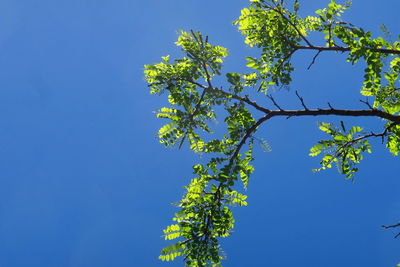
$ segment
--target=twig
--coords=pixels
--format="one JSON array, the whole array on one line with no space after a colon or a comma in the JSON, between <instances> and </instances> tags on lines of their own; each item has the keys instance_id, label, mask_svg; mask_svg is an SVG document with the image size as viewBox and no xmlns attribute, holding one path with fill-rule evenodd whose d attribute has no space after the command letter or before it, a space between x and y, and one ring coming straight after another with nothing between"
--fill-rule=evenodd
<instances>
[{"instance_id":1,"label":"twig","mask_svg":"<svg viewBox=\"0 0 400 267\"><path fill-rule=\"evenodd\" d=\"M346 129L343 121L341 119L340 123L342 128L345 133L346 131Z\"/></svg>"},{"instance_id":2,"label":"twig","mask_svg":"<svg viewBox=\"0 0 400 267\"><path fill-rule=\"evenodd\" d=\"M264 113L269 113L270 111L270 109L263 107L259 105L254 101L250 100L246 95L246 97L242 97L235 94L229 93L221 89L215 88L211 89L213 90L223 94L228 97L244 102L252 106L256 109Z\"/></svg>"},{"instance_id":3,"label":"twig","mask_svg":"<svg viewBox=\"0 0 400 267\"><path fill-rule=\"evenodd\" d=\"M267 96L279 110L280 111L284 111L277 103L274 98L270 95L267 95Z\"/></svg>"},{"instance_id":4,"label":"twig","mask_svg":"<svg viewBox=\"0 0 400 267\"><path fill-rule=\"evenodd\" d=\"M299 95L297 90L296 89L295 93L297 97L298 97L301 102L301 103L305 110L309 110L306 106L304 102L304 99Z\"/></svg>"},{"instance_id":5,"label":"twig","mask_svg":"<svg viewBox=\"0 0 400 267\"><path fill-rule=\"evenodd\" d=\"M256 129L264 122L269 119L273 117L271 114L268 114L258 120L257 121L254 125L247 130L245 134L242 138L240 142L237 146L235 150L230 159L229 164L232 164L234 160L237 156L242 147L246 142L247 140Z\"/></svg>"},{"instance_id":6,"label":"twig","mask_svg":"<svg viewBox=\"0 0 400 267\"><path fill-rule=\"evenodd\" d=\"M204 89L205 89L209 88L205 85L204 85L192 80L180 79L183 81L185 81L191 83L200 87Z\"/></svg>"},{"instance_id":7,"label":"twig","mask_svg":"<svg viewBox=\"0 0 400 267\"><path fill-rule=\"evenodd\" d=\"M396 223L398 224L390 225L382 225L383 228L386 229L400 227L400 223Z\"/></svg>"},{"instance_id":8,"label":"twig","mask_svg":"<svg viewBox=\"0 0 400 267\"><path fill-rule=\"evenodd\" d=\"M322 51L323 50L318 50L318 51L313 58L312 61L307 68L307 70L309 70L315 62L316 59Z\"/></svg>"},{"instance_id":9,"label":"twig","mask_svg":"<svg viewBox=\"0 0 400 267\"><path fill-rule=\"evenodd\" d=\"M371 132L370 134L362 136L359 137L349 141L346 143L346 147L349 144L357 142L370 137L380 137L384 138L387 134L388 128L386 128L383 132L378 134Z\"/></svg>"},{"instance_id":10,"label":"twig","mask_svg":"<svg viewBox=\"0 0 400 267\"><path fill-rule=\"evenodd\" d=\"M221 93L222 94L227 97L235 99L246 103L252 106L256 109L264 113L268 113L270 110L257 104L256 102L251 100L247 97L242 97L238 95L227 92L221 89L215 88L209 88L208 86L204 85L192 80L180 79L174 79L176 80L185 81L192 84L204 89L206 89L210 92L212 91Z\"/></svg>"},{"instance_id":11,"label":"twig","mask_svg":"<svg viewBox=\"0 0 400 267\"><path fill-rule=\"evenodd\" d=\"M289 53L289 54L285 56L286 57L282 59L279 64L276 68L279 70L280 70L284 63L291 58L291 56L299 49L295 48Z\"/></svg>"},{"instance_id":12,"label":"twig","mask_svg":"<svg viewBox=\"0 0 400 267\"><path fill-rule=\"evenodd\" d=\"M368 99L364 100L366 101L361 100L359 101L367 105L370 109L374 109L370 104L368 101Z\"/></svg>"},{"instance_id":13,"label":"twig","mask_svg":"<svg viewBox=\"0 0 400 267\"><path fill-rule=\"evenodd\" d=\"M309 47L313 47L313 46L310 41L306 38L296 26L296 25L291 22L282 12L276 4L275 3L275 8L273 10L275 11L285 20L292 26L299 35L306 43Z\"/></svg>"},{"instance_id":14,"label":"twig","mask_svg":"<svg viewBox=\"0 0 400 267\"><path fill-rule=\"evenodd\" d=\"M396 223L398 224L390 225L383 225L381 226L385 229L394 228L400 227L400 223ZM393 237L396 238L400 236L400 233L398 233Z\"/></svg>"},{"instance_id":15,"label":"twig","mask_svg":"<svg viewBox=\"0 0 400 267\"><path fill-rule=\"evenodd\" d=\"M210 88L214 88L213 87L211 83L211 77L209 73L205 62L202 62L202 65L206 75L206 80L208 84L209 89Z\"/></svg>"}]
</instances>

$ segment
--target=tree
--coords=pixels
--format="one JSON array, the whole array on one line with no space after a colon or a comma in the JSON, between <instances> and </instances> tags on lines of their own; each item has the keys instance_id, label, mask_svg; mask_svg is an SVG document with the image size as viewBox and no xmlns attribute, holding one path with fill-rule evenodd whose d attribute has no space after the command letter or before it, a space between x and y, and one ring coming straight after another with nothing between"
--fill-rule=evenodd
<instances>
[{"instance_id":1,"label":"tree","mask_svg":"<svg viewBox=\"0 0 400 267\"><path fill-rule=\"evenodd\" d=\"M181 32L176 45L181 47L185 57L171 61L169 57L163 57L160 63L145 66L145 75L152 94L168 93L169 107L162 107L156 116L170 121L158 131L161 144L181 147L186 141L194 152L204 155L209 162L192 166L195 177L191 180L181 201L177 204L179 211L173 219L176 223L164 229L165 240L181 239L163 250L160 259L169 261L181 255L188 266L220 266L222 258L218 238L229 236L234 226L234 220L230 207L234 205L245 206L247 196L235 190L237 182L241 181L245 188L254 169L252 165L254 144L259 143L267 149L269 144L255 135L259 127L274 117L339 116L344 119L348 117L375 117L382 122L382 132L367 131L359 126L346 127L343 121L338 125L331 123L319 123L319 129L329 135L329 139L319 141L310 150L310 156L321 156L320 167L314 171L330 168L336 164L340 172L348 179L353 179L364 153L371 153L370 138L380 138L392 154L397 156L400 150L400 88L399 84L400 62L400 41L390 42L381 37L373 38L371 33L342 20L341 14L350 7L350 3L339 4L332 0L326 8L316 11L316 15L303 18L298 14L299 4L297 0L290 6L283 0L250 0L251 6L241 11L241 16L234 23L245 37L245 44L260 49L259 57L247 57L247 66L252 70L248 73L225 73L226 86L215 85L215 80L221 81L223 60L228 54L225 48L212 44L199 32ZM294 67L291 61L293 55L308 50L316 51L308 68L313 65L320 54L329 52L346 53L348 63L365 62L364 81L360 89L365 109L339 109L328 103L327 107L309 108L299 93L295 92L301 108L294 110L284 109L272 95L271 88L281 88L291 84ZM226 129L222 137L216 138L210 122L217 118L217 114L224 117ZM271 107L263 106L256 102L257 94L270 98ZM383 227L392 228L400 226L395 224Z\"/></svg>"}]
</instances>

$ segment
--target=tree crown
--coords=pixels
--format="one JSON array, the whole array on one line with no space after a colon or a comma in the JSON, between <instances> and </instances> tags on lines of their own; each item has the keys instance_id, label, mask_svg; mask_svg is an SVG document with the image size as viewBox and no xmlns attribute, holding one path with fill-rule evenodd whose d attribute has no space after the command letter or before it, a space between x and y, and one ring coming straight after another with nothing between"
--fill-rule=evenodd
<instances>
[{"instance_id":1,"label":"tree crown","mask_svg":"<svg viewBox=\"0 0 400 267\"><path fill-rule=\"evenodd\" d=\"M400 89L398 84L400 69L400 41L390 42L381 37L373 38L371 33L342 20L340 15L351 6L348 2L341 5L331 0L327 7L316 11L314 16L302 18L298 13L300 3L296 0L290 5L284 0L250 0L251 6L243 9L239 18L234 23L245 38L245 44L259 49L260 57L246 57L249 73L222 72L224 58L228 56L227 48L208 43L208 38L195 31L181 31L176 45L182 49L184 57L172 60L167 56L159 63L145 66L145 75L152 94L168 94L169 106L159 109L157 117L169 120L158 132L160 142L167 146L182 146L186 141L194 152L207 155L208 163L193 165L194 177L186 188L186 192L178 205L179 210L173 219L175 223L164 230L166 240L181 239L162 250L161 260L172 260L178 256L183 256L186 264L190 266L220 266L223 258L218 238L229 236L234 226L234 220L230 206L247 206L246 196L236 190L238 180L247 188L250 176L255 169L252 165L254 144L259 143L268 151L268 142L255 136L259 127L273 117L315 116L374 117L382 120L382 133L369 132L358 126L346 127L342 121L338 127L331 123L320 123L319 129L329 135L329 139L320 141L310 149L310 156L322 156L319 171L337 165L340 172L348 179L353 179L365 152L372 153L368 139L379 137L393 155L398 155L400 148ZM292 81L292 73L295 69L291 61L293 55L305 50L314 50L316 55L311 59L310 68L322 52L346 53L348 62L355 64L360 61L365 62L364 79L360 92L365 99L365 109L338 109L329 104L327 108L309 108L296 90L301 108L297 110L284 110L274 98L270 89L288 86ZM212 121L217 119L217 114L225 123L226 131L222 137L214 138ZM250 95L255 93L262 94L270 99L271 107L260 106ZM226 82L224 87L214 84L217 76L224 77Z\"/></svg>"}]
</instances>

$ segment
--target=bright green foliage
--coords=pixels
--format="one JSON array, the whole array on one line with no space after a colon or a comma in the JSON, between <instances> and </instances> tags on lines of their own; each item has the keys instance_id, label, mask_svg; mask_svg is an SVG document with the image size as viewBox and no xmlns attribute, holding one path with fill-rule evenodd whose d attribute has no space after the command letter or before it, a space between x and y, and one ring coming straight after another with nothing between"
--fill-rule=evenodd
<instances>
[{"instance_id":1,"label":"bright green foliage","mask_svg":"<svg viewBox=\"0 0 400 267\"><path fill-rule=\"evenodd\" d=\"M235 157L231 157L246 131L255 123L250 110L241 102L233 102L229 94L208 85L202 86L200 82L210 83L213 76L220 74L222 60L227 54L226 49L219 46L212 46L198 33L190 33L182 32L176 45L181 46L187 57L170 62L168 57L164 57L161 63L146 66L145 74L153 93L159 93L168 92L168 99L171 107L165 107L160 109L157 116L171 121L159 130L160 141L166 145L171 145L188 140L192 150L198 153L206 153L219 154L219 157L214 157L205 165L198 164L192 167L196 176L186 188L186 192L179 205L181 209L173 219L178 223L167 228L164 233L167 240L183 237L185 241L180 241L175 244L164 249L159 259L172 261L176 256L185 255L187 265L194 266L202 266L209 263L218 265L221 258L217 237L224 237L229 235L233 227L234 220L231 211L227 206L247 206L246 196L232 189L235 182L240 179L246 187L249 177L254 169L250 164L252 160L252 144L248 145L248 150L242 158L237 152ZM228 131L224 138L207 141L200 137L201 132L212 132L207 123L216 117L214 109L216 105L223 105L228 113L225 119ZM233 92L239 92L242 87L239 74L231 73L226 75L227 79L231 83ZM204 91L199 93L198 86Z\"/></svg>"},{"instance_id":2,"label":"bright green foliage","mask_svg":"<svg viewBox=\"0 0 400 267\"><path fill-rule=\"evenodd\" d=\"M175 223L164 230L165 240L180 240L162 250L161 260L168 261L182 255L187 266L221 266L222 255L218 238L230 236L234 225L234 220L231 208L235 206L247 206L247 196L237 191L239 181L246 189L254 169L252 165L254 144L259 143L264 151L270 151L269 145L264 139L254 136L260 125L273 117L312 116L326 115L375 117L382 122L383 132L375 133L354 125L346 130L343 121L339 128L330 123L320 123L318 128L330 136L328 140L320 140L311 150L310 156L322 156L321 167L313 171L331 168L335 163L340 173L352 179L365 152L372 153L368 139L376 137L382 138L391 154L396 155L400 152L400 88L399 84L400 62L400 41L388 42L381 37L373 38L371 33L341 20L341 14L350 7L349 3L340 4L333 0L328 3L327 7L316 11L315 15L302 18L299 14L300 2L296 0L289 4L282 0L250 0L250 6L242 10L239 18L234 23L245 37L245 44L260 50L259 57L246 57L250 73L222 73L223 61L228 54L227 49L209 43L208 38L197 32L181 32L176 43L183 51L183 58L172 60L167 56L159 63L145 66L145 75L152 94L167 94L169 105L160 109L156 116L168 121L157 133L164 146L182 145L187 142L191 150L204 156L207 162L193 166L193 177L178 205L179 210L173 219ZM316 51L310 67L321 52L332 52L347 53L347 59L352 65L360 61L365 62L364 82L360 87L361 96L367 97L366 109L348 110L329 108L308 109L298 94L300 110L283 110L269 93L268 88L286 86L291 83L294 67L291 62L291 56L304 50ZM248 96L258 92L272 100L272 107L262 107ZM225 129L224 136L217 138L213 132L214 123L218 115L223 117ZM317 46L309 38L310 34L322 37ZM225 86L215 86L214 81L226 80Z\"/></svg>"},{"instance_id":3,"label":"bright green foliage","mask_svg":"<svg viewBox=\"0 0 400 267\"><path fill-rule=\"evenodd\" d=\"M292 27L290 27L290 23L298 24L298 19L294 13L291 18L285 19L271 8L264 8L262 2L259 1L254 3L251 7L243 9L239 18L234 24L238 25L240 31L246 36L245 43L252 47L256 46L262 49L262 53L260 58L247 57L248 62L247 66L255 70L253 79L249 79L249 85L254 85L257 81L261 81L259 87L259 91L266 91L270 85L287 85L291 82L290 74L293 68L289 61L285 59L292 54L292 49L291 44L298 44L301 40L297 31ZM287 13L283 9L281 12Z\"/></svg>"},{"instance_id":4,"label":"bright green foliage","mask_svg":"<svg viewBox=\"0 0 400 267\"><path fill-rule=\"evenodd\" d=\"M330 135L333 139L320 141L319 140L318 144L311 148L310 156L316 156L323 152L325 153L321 161L322 167L314 170L317 171L332 167L332 163L336 161L339 171L343 174L345 174L347 178L353 178L354 174L359 170L355 166L355 164L360 162L363 157L361 152L366 152L371 153L371 148L367 139L363 138L366 134L362 132L363 128L356 126L351 128L347 134L343 126L342 131L328 123L321 123L319 129Z\"/></svg>"},{"instance_id":5,"label":"bright green foliage","mask_svg":"<svg viewBox=\"0 0 400 267\"><path fill-rule=\"evenodd\" d=\"M399 154L400 150L400 126L398 125L391 127L392 130L390 131L393 133L388 136L387 146L392 154L396 156Z\"/></svg>"}]
</instances>

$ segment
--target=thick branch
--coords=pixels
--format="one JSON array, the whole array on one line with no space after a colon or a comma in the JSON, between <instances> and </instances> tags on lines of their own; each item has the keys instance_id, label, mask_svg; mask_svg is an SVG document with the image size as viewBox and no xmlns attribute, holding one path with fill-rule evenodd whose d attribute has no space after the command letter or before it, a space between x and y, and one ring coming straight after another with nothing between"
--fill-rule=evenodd
<instances>
[{"instance_id":1,"label":"thick branch","mask_svg":"<svg viewBox=\"0 0 400 267\"><path fill-rule=\"evenodd\" d=\"M290 117L295 116L311 116L332 115L342 116L369 117L377 117L389 120L397 125L400 125L400 116L393 115L376 109L360 110L355 110L335 109L329 108L331 109L321 109L287 110L272 110L268 113L271 117L278 116L286 116Z\"/></svg>"},{"instance_id":2,"label":"thick branch","mask_svg":"<svg viewBox=\"0 0 400 267\"><path fill-rule=\"evenodd\" d=\"M271 110L260 107L266 114L266 115L256 121L253 126L246 130L244 135L236 146L236 147L229 159L229 165L233 166L234 162L243 146L245 145L247 141L260 125L271 118L277 116L310 116L329 115L352 116L370 116L384 118L390 120L395 124L400 124L400 117L386 113L376 109L362 110L346 110L329 108L331 109L321 109L311 110L307 109L301 110ZM220 205L222 192L221 191L225 184L224 182L220 182L214 194L214 203L219 203L215 205ZM205 235L207 240L212 222L212 214L207 214L205 218L206 219L204 235ZM242 101L249 102L253 105L259 106L247 98L243 98L232 94L227 93L221 90L224 93L235 99ZM387 129L383 133L377 134L372 133L354 140L352 141L357 141L374 136L374 137L383 136L387 133ZM383 226L386 228L392 228L400 226L400 224L392 226Z\"/></svg>"},{"instance_id":3,"label":"thick branch","mask_svg":"<svg viewBox=\"0 0 400 267\"><path fill-rule=\"evenodd\" d=\"M393 123L390 127L397 124L400 124L400 116L397 116L386 113L379 110L353 110L331 109L320 109L314 110L307 109L303 110L272 110L268 112L265 116L260 119L250 128L246 132L237 146L234 152L230 158L230 164L232 164L234 160L237 156L242 147L246 142L251 135L262 123L271 118L277 116L311 116L328 115L351 116L368 116L384 118L392 121ZM379 134L372 133L358 138L352 141L358 141L366 138L373 137L380 137L386 135L388 128L385 131Z\"/></svg>"},{"instance_id":4,"label":"thick branch","mask_svg":"<svg viewBox=\"0 0 400 267\"><path fill-rule=\"evenodd\" d=\"M288 117L297 116L318 116L327 115L348 116L363 117L361 116L372 117L377 117L385 119L392 122L397 125L400 125L400 116L390 114L380 110L371 108L366 110L358 110L336 109L329 105L331 107L328 109L315 109L293 110L287 110L281 109L278 105L278 110L271 110L267 108L260 106L256 102L251 100L247 97L242 97L225 91L221 89L206 86L194 81L190 80L185 80L188 82L198 86L206 90L206 89L216 91L226 96L243 102L248 104L258 110L272 116L270 117L279 116L284 116ZM332 50L331 48L327 47L325 48ZM274 104L276 105L276 101Z\"/></svg>"},{"instance_id":5,"label":"thick branch","mask_svg":"<svg viewBox=\"0 0 400 267\"><path fill-rule=\"evenodd\" d=\"M259 105L255 102L246 97L242 97L235 94L229 93L220 89L216 88L212 88L212 90L217 91L223 94L228 97L244 102L252 106L258 110L264 113L271 115L271 117L278 116L284 116L288 117L297 116L318 116L327 115L348 116L352 116L359 117L363 116L370 117L377 117L385 119L392 122L397 125L400 125L400 116L393 115L377 109L358 110L336 109L330 105L330 109L315 109L293 110L285 110L277 106L279 110L271 110L267 108L263 107ZM187 81L204 88L209 88L206 86L193 81ZM277 105L276 102L273 104Z\"/></svg>"},{"instance_id":6,"label":"thick branch","mask_svg":"<svg viewBox=\"0 0 400 267\"><path fill-rule=\"evenodd\" d=\"M331 51L346 52L351 51L351 48L349 47L335 46L328 47L318 46L310 45L312 46L296 46L295 48L299 50L308 50L327 51ZM366 48L370 51L385 54L391 54L400 55L400 50L391 49L379 48Z\"/></svg>"}]
</instances>

